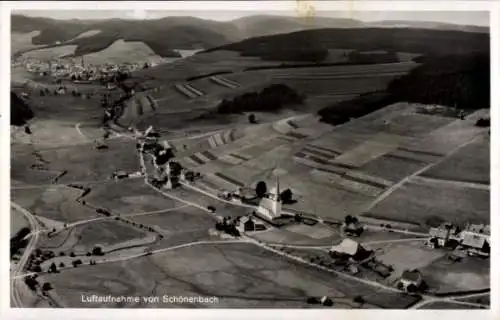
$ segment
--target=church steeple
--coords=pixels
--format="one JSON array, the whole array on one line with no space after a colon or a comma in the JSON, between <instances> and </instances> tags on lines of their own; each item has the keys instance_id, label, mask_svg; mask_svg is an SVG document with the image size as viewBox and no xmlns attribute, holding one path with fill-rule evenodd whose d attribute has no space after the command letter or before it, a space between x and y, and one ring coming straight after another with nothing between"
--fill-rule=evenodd
<instances>
[{"instance_id":1,"label":"church steeple","mask_svg":"<svg viewBox=\"0 0 500 320\"><path fill-rule=\"evenodd\" d=\"M279 177L277 174L276 179L276 201L280 201L280 192L279 181Z\"/></svg>"}]
</instances>

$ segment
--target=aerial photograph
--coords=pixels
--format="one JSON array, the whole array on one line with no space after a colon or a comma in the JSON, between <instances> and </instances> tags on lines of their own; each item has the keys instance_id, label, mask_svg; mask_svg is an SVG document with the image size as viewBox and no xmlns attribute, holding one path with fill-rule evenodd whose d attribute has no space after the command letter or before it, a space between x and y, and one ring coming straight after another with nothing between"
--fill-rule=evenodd
<instances>
[{"instance_id":1,"label":"aerial photograph","mask_svg":"<svg viewBox=\"0 0 500 320\"><path fill-rule=\"evenodd\" d=\"M267 12L262 5L248 11L168 10L11 10L10 130L10 308L212 308L379 309L490 309L490 32L488 11L322 11L302 5L293 11Z\"/></svg>"}]
</instances>

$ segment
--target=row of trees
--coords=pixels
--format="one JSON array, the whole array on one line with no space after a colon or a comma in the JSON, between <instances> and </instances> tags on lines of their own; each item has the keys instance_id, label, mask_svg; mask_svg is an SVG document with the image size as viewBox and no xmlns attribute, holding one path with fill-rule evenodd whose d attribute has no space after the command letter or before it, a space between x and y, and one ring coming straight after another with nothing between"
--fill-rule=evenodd
<instances>
[{"instance_id":1,"label":"row of trees","mask_svg":"<svg viewBox=\"0 0 500 320\"><path fill-rule=\"evenodd\" d=\"M269 112L277 111L287 106L300 104L304 102L304 98L291 88L282 84L274 84L258 92L245 93L232 99L225 99L217 106L217 113L226 114L248 112L254 111Z\"/></svg>"},{"instance_id":2,"label":"row of trees","mask_svg":"<svg viewBox=\"0 0 500 320\"><path fill-rule=\"evenodd\" d=\"M22 126L26 125L28 121L32 119L35 116L33 111L28 104L15 93L11 91L10 98L11 98L10 103L10 107L11 113L10 117L11 125L18 126Z\"/></svg>"},{"instance_id":3,"label":"row of trees","mask_svg":"<svg viewBox=\"0 0 500 320\"><path fill-rule=\"evenodd\" d=\"M222 222L217 222L215 226L216 230L224 232L230 235L235 237L239 237L240 236L240 232L238 231L234 222L229 222L227 218L225 216Z\"/></svg>"},{"instance_id":4,"label":"row of trees","mask_svg":"<svg viewBox=\"0 0 500 320\"><path fill-rule=\"evenodd\" d=\"M25 283L28 287L30 289L33 291L34 291L39 287L39 283L36 279L38 278L35 276L26 276L24 280ZM47 282L46 282L41 286L41 290L45 293L45 292L53 289L51 284Z\"/></svg>"},{"instance_id":5,"label":"row of trees","mask_svg":"<svg viewBox=\"0 0 500 320\"><path fill-rule=\"evenodd\" d=\"M20 250L26 246L28 242L29 241L24 238L32 231L28 228L27 227L20 229L15 235L15 236L10 239L10 250L11 258L15 255L19 253Z\"/></svg>"}]
</instances>

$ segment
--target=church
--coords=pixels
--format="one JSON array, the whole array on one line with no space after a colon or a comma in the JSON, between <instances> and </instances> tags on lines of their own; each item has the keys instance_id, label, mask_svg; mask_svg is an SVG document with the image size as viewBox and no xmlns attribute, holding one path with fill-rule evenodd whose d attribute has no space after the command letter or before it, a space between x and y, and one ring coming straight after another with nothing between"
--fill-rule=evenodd
<instances>
[{"instance_id":1,"label":"church","mask_svg":"<svg viewBox=\"0 0 500 320\"><path fill-rule=\"evenodd\" d=\"M282 205L280 195L279 179L277 176L276 180L276 184L270 191L267 196L262 198L260 202L257 211L258 215L259 214L264 218L268 220L272 220L277 218L281 216L282 212Z\"/></svg>"}]
</instances>

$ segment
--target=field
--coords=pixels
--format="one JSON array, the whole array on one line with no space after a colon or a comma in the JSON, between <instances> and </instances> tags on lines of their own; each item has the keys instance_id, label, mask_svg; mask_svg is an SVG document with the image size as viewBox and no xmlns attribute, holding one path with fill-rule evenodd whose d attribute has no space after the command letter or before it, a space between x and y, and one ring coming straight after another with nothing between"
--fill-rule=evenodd
<instances>
[{"instance_id":1,"label":"field","mask_svg":"<svg viewBox=\"0 0 500 320\"><path fill-rule=\"evenodd\" d=\"M150 82L160 85L171 84L188 79L194 76L207 75L206 79L193 80L192 84L195 88L200 82L200 89L218 85L210 81L208 75L214 72L232 72L221 76L242 86L234 90L221 86L210 92L218 97L229 96L245 90L256 90L272 83L283 83L292 86L312 99L316 96L322 95L324 100L326 94L333 102L338 100L338 95L343 96L384 89L390 80L397 76L405 74L419 64L410 62L381 65L349 66L338 66L308 67L283 69L245 70L245 68L259 66L276 66L276 62L267 62L256 58L239 56L237 52L221 51L199 54L150 70L137 72L136 77L141 80L146 76L155 78Z\"/></svg>"},{"instance_id":2,"label":"field","mask_svg":"<svg viewBox=\"0 0 500 320\"><path fill-rule=\"evenodd\" d=\"M11 206L10 215L10 233L11 237L15 235L18 231L25 227L30 227L28 222L23 214L15 209L15 208Z\"/></svg>"},{"instance_id":3,"label":"field","mask_svg":"<svg viewBox=\"0 0 500 320\"><path fill-rule=\"evenodd\" d=\"M466 310L482 309L480 308L468 305L464 305L451 302L439 301L440 302L435 302L427 304L426 304L422 307L419 309L426 310L463 310L468 309Z\"/></svg>"},{"instance_id":4,"label":"field","mask_svg":"<svg viewBox=\"0 0 500 320\"><path fill-rule=\"evenodd\" d=\"M86 37L90 37L98 34L102 31L98 30L88 30L78 35L75 39L85 38Z\"/></svg>"},{"instance_id":5,"label":"field","mask_svg":"<svg viewBox=\"0 0 500 320\"><path fill-rule=\"evenodd\" d=\"M11 190L11 197L13 201L36 215L63 222L72 222L99 217L99 215L93 210L83 206L76 201L83 191L67 187L47 186L42 188L24 189L17 189Z\"/></svg>"},{"instance_id":6,"label":"field","mask_svg":"<svg viewBox=\"0 0 500 320\"><path fill-rule=\"evenodd\" d=\"M343 219L347 212L351 214L357 214L367 202L371 201L374 198L331 184L321 184L310 179L308 175L302 175L296 174L292 175L288 174L280 178L280 183L284 188L288 187L291 188L299 201L293 207L297 210L316 214L326 219ZM323 196L328 193L328 197Z\"/></svg>"},{"instance_id":7,"label":"field","mask_svg":"<svg viewBox=\"0 0 500 320\"><path fill-rule=\"evenodd\" d=\"M145 185L143 179L128 179L130 180L113 181L113 180L103 183L99 183L91 185L92 191L85 197L85 201L95 206L108 208L115 212L119 213L123 215L128 215L136 213L163 210L167 210L182 205L182 204L163 196L149 187Z\"/></svg>"},{"instance_id":8,"label":"field","mask_svg":"<svg viewBox=\"0 0 500 320\"><path fill-rule=\"evenodd\" d=\"M83 181L107 180L115 170L124 170L127 172L134 172L139 170L139 164L137 155L129 151L136 147L134 141L109 141L108 144L109 149L102 151L95 149L92 144L77 146L63 147L55 149L46 149L39 152L46 161L48 161L51 169L60 171L67 170L67 174L61 178L61 182L68 181Z\"/></svg>"},{"instance_id":9,"label":"field","mask_svg":"<svg viewBox=\"0 0 500 320\"><path fill-rule=\"evenodd\" d=\"M81 293L105 295L161 296L165 295L208 296L218 296L218 303L203 306L213 308L236 307L306 307L305 300L308 296L321 296L326 295L336 298L351 298L358 294L367 295L375 292L364 285L353 282L285 260L254 246L244 245L221 244L213 246L200 245L157 254L150 257L83 268L69 269L56 276L49 275L45 278L53 284L57 294L64 299L66 305L72 307L99 307L99 305L81 303ZM132 307L196 307L201 305L177 304L165 304L160 302L148 304L142 302ZM204 261L201 265L195 261ZM383 296L385 292L376 292ZM109 308L114 305L104 305ZM345 308L345 305L336 307Z\"/></svg>"},{"instance_id":10,"label":"field","mask_svg":"<svg viewBox=\"0 0 500 320\"><path fill-rule=\"evenodd\" d=\"M413 161L410 159L403 159L394 157L390 157L390 153L387 155L376 158L360 167L359 170L362 172L395 182L399 181L411 174L426 166L428 164L417 161Z\"/></svg>"},{"instance_id":11,"label":"field","mask_svg":"<svg viewBox=\"0 0 500 320\"><path fill-rule=\"evenodd\" d=\"M340 242L341 237L338 231L321 224L317 224L313 226L309 226L304 224L293 224L283 227L255 233L251 236L257 239L269 243L276 243L311 246L328 246Z\"/></svg>"},{"instance_id":12,"label":"field","mask_svg":"<svg viewBox=\"0 0 500 320\"><path fill-rule=\"evenodd\" d=\"M63 46L45 48L41 49L31 50L22 54L20 58L27 59L48 60L60 58L60 57L73 54L78 46L76 45L67 45Z\"/></svg>"},{"instance_id":13,"label":"field","mask_svg":"<svg viewBox=\"0 0 500 320\"><path fill-rule=\"evenodd\" d=\"M465 146L450 156L444 161L422 173L422 176L446 180L469 182L475 183L486 184L490 184L490 140L488 136L477 140L466 146Z\"/></svg>"},{"instance_id":14,"label":"field","mask_svg":"<svg viewBox=\"0 0 500 320\"><path fill-rule=\"evenodd\" d=\"M205 212L193 207L187 207L186 205L182 205L175 209L168 209L169 211L158 213L147 214L130 217L130 220L134 221L140 224L151 226L156 226L161 229L162 233L175 236L178 233L197 231L203 230L208 231L208 229L213 228L215 224L215 220Z\"/></svg>"},{"instance_id":15,"label":"field","mask_svg":"<svg viewBox=\"0 0 500 320\"><path fill-rule=\"evenodd\" d=\"M149 57L157 56L151 48L142 42L117 40L108 47L98 52L87 54L85 56L85 61L90 64L115 63L119 64L120 63L130 62L147 61Z\"/></svg>"},{"instance_id":16,"label":"field","mask_svg":"<svg viewBox=\"0 0 500 320\"><path fill-rule=\"evenodd\" d=\"M32 38L40 34L40 31L31 31L33 32L24 33L16 32L12 32L11 37L11 55L13 55L21 51L37 47L37 45L33 45L32 42Z\"/></svg>"},{"instance_id":17,"label":"field","mask_svg":"<svg viewBox=\"0 0 500 320\"><path fill-rule=\"evenodd\" d=\"M472 140L476 137L487 132L487 128L476 127L475 124L478 119L482 117L489 117L489 110L481 109L469 115L463 120L456 120L431 132L421 139L408 142L405 146L410 149L417 150L424 152L440 153L444 150L449 152L464 145Z\"/></svg>"},{"instance_id":18,"label":"field","mask_svg":"<svg viewBox=\"0 0 500 320\"><path fill-rule=\"evenodd\" d=\"M102 246L106 251L106 247L115 245L135 239L145 237L145 233L140 231L121 222L113 221L101 221L103 222L92 223L76 227L76 231L79 240L77 244L74 248L75 251L86 251L97 245Z\"/></svg>"},{"instance_id":19,"label":"field","mask_svg":"<svg viewBox=\"0 0 500 320\"><path fill-rule=\"evenodd\" d=\"M437 216L445 220L459 225L463 225L467 223L489 223L490 215L489 201L490 195L488 190L475 189L462 186L443 185L425 181L414 181L403 184L403 187L396 190L388 197L371 209L369 213L379 217L383 217L389 219L401 220L426 225L430 219Z\"/></svg>"},{"instance_id":20,"label":"field","mask_svg":"<svg viewBox=\"0 0 500 320\"><path fill-rule=\"evenodd\" d=\"M365 245L373 250L377 250L377 259L383 262L384 264L393 266L394 271L388 280L390 282L399 279L404 270L411 270L416 269L421 270L425 268L430 264L444 256L444 253L438 250L434 250L424 246L422 241L407 241L403 242L398 242L382 244Z\"/></svg>"},{"instance_id":21,"label":"field","mask_svg":"<svg viewBox=\"0 0 500 320\"><path fill-rule=\"evenodd\" d=\"M451 262L446 256L436 260L424 268L420 269L429 287L437 292L443 293L485 289L490 287L490 265L488 262L476 257L468 257L459 262Z\"/></svg>"}]
</instances>

